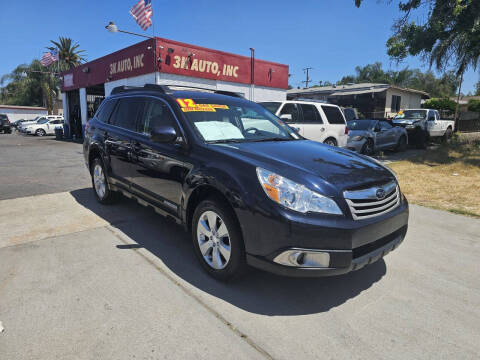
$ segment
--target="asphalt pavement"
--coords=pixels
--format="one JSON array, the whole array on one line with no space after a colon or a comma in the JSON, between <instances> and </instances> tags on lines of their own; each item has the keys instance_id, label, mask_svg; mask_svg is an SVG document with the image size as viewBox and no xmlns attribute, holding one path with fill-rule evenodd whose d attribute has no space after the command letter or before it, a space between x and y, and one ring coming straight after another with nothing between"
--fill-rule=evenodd
<instances>
[{"instance_id":1,"label":"asphalt pavement","mask_svg":"<svg viewBox=\"0 0 480 360\"><path fill-rule=\"evenodd\" d=\"M254 270L238 281L226 284L215 281L204 273L194 256L189 236L181 227L127 198L112 206L103 206L97 203L89 186L64 183L65 191L22 197L16 196L0 200L0 320L5 330L0 333L0 359L255 359L479 359L480 352L480 220L417 206L411 206L410 228L402 245L382 260L356 272L336 277L309 279L285 278ZM78 144L63 143L72 152L78 151ZM5 190L0 183L0 193Z\"/></svg>"}]
</instances>

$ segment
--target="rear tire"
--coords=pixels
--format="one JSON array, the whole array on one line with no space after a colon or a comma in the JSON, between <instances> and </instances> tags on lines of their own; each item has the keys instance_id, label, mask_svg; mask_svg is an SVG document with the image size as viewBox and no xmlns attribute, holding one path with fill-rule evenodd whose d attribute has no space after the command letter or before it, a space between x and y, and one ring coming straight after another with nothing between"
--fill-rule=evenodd
<instances>
[{"instance_id":1,"label":"rear tire","mask_svg":"<svg viewBox=\"0 0 480 360\"><path fill-rule=\"evenodd\" d=\"M104 204L111 204L118 200L119 194L111 190L107 178L104 165L102 160L98 157L94 159L91 167L92 187L96 198L99 203Z\"/></svg>"},{"instance_id":2,"label":"rear tire","mask_svg":"<svg viewBox=\"0 0 480 360\"><path fill-rule=\"evenodd\" d=\"M218 280L222 281L226 281L239 277L244 274L247 268L244 243L239 225L235 215L228 205L217 199L212 198L203 201L198 205L194 212L192 220L192 239L195 253L201 265L208 274Z\"/></svg>"},{"instance_id":3,"label":"rear tire","mask_svg":"<svg viewBox=\"0 0 480 360\"><path fill-rule=\"evenodd\" d=\"M327 138L324 142L324 144L332 146L337 146L337 142L336 139L332 138Z\"/></svg>"}]
</instances>

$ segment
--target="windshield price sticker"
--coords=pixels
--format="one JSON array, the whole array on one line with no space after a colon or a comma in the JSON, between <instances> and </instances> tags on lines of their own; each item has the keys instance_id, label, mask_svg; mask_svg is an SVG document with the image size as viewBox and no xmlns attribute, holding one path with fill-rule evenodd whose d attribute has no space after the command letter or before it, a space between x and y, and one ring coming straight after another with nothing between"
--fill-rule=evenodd
<instances>
[{"instance_id":1,"label":"windshield price sticker","mask_svg":"<svg viewBox=\"0 0 480 360\"><path fill-rule=\"evenodd\" d=\"M216 112L216 109L222 109L226 110L230 108L226 105L212 104L197 104L191 99L177 99L177 101L180 106L182 111L185 112L192 112L196 111L203 112Z\"/></svg>"}]
</instances>

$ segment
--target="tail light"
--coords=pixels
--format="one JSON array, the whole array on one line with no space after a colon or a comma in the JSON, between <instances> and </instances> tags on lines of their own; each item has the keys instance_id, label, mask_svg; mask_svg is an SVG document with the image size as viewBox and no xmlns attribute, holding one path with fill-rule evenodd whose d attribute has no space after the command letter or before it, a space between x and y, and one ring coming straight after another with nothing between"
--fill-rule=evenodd
<instances>
[{"instance_id":1,"label":"tail light","mask_svg":"<svg viewBox=\"0 0 480 360\"><path fill-rule=\"evenodd\" d=\"M349 130L347 126L346 125L344 134L347 135L348 135Z\"/></svg>"}]
</instances>

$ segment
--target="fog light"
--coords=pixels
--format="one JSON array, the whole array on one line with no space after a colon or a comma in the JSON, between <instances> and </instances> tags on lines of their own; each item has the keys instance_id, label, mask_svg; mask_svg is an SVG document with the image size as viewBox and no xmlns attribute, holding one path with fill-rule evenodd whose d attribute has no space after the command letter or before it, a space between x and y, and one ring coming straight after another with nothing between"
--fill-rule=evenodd
<instances>
[{"instance_id":1,"label":"fog light","mask_svg":"<svg viewBox=\"0 0 480 360\"><path fill-rule=\"evenodd\" d=\"M283 252L275 257L273 261L279 264L288 266L297 267L312 267L325 268L329 267L330 258L330 254L327 252L311 250L297 249L291 249Z\"/></svg>"}]
</instances>

